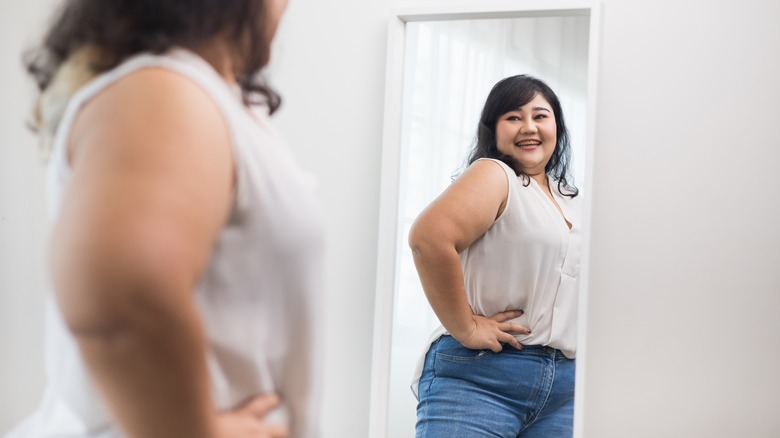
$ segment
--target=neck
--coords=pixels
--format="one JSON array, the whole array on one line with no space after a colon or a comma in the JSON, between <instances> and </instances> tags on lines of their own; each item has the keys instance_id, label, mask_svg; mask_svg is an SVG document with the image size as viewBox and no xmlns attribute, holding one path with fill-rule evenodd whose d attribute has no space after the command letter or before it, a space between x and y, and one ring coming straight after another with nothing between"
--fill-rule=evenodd
<instances>
[{"instance_id":1,"label":"neck","mask_svg":"<svg viewBox=\"0 0 780 438\"><path fill-rule=\"evenodd\" d=\"M236 83L235 64L234 60L226 46L222 41L215 40L194 49L194 51L200 55L205 60L231 85Z\"/></svg>"},{"instance_id":2,"label":"neck","mask_svg":"<svg viewBox=\"0 0 780 438\"><path fill-rule=\"evenodd\" d=\"M549 185L548 180L546 174L542 172L537 174L529 175L529 177L533 178L541 187L545 188L549 188Z\"/></svg>"}]
</instances>

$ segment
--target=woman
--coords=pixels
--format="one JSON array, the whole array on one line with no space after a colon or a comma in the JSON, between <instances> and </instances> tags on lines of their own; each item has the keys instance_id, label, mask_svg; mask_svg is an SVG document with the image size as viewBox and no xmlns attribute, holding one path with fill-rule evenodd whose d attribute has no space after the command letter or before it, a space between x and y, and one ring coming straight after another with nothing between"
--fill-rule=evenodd
<instances>
[{"instance_id":1,"label":"woman","mask_svg":"<svg viewBox=\"0 0 780 438\"><path fill-rule=\"evenodd\" d=\"M67 0L40 48L27 64L41 90L37 122L43 140L50 143L50 207L55 219L50 251L55 301L47 308L47 389L39 409L11 433L10 437L314 437L318 435L319 375L314 361L318 356L323 250L320 212L309 176L298 167L271 125L269 116L279 105L279 97L257 78L270 57L270 44L287 1L283 0Z\"/></svg>"},{"instance_id":2,"label":"woman","mask_svg":"<svg viewBox=\"0 0 780 438\"><path fill-rule=\"evenodd\" d=\"M410 232L410 244L423 289L442 326L433 335L423 361L418 366L414 388L419 398L417 437L489 436L543 438L560 438L572 435L580 226L577 190L567 182L570 148L560 102L552 90L538 79L522 75L503 79L491 90L481 116L475 146L470 156L468 168L416 220Z\"/></svg>"}]
</instances>

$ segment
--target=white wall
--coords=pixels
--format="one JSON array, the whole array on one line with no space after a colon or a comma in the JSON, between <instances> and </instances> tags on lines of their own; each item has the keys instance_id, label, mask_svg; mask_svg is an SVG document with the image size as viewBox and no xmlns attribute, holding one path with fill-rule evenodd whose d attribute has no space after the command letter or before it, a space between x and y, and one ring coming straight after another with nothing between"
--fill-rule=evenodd
<instances>
[{"instance_id":1,"label":"white wall","mask_svg":"<svg viewBox=\"0 0 780 438\"><path fill-rule=\"evenodd\" d=\"M595 169L594 220L587 364L586 437L775 437L780 433L780 418L773 411L780 388L780 354L774 349L780 332L780 276L778 270L780 239L778 199L780 144L774 133L780 99L778 55L780 7L775 0L718 1L694 0L604 0ZM292 0L280 34L272 74L287 102L276 119L305 166L319 175L327 216L330 244L326 334L325 437L363 438L367 435L370 364L387 14L390 7L446 3L450 0L330 0ZM0 50L3 104L0 113L0 432L33 406L41 389L40 334L44 220L41 173L32 137L20 126L29 102L22 73L16 69L19 48L51 1L0 2Z\"/></svg>"},{"instance_id":2,"label":"white wall","mask_svg":"<svg viewBox=\"0 0 780 438\"><path fill-rule=\"evenodd\" d=\"M780 437L780 416L776 413L780 394L780 317L780 193L780 142L777 130L780 113L780 3L775 0L728 1L686 0L604 0L599 88L589 315L585 429L589 438L630 437Z\"/></svg>"},{"instance_id":3,"label":"white wall","mask_svg":"<svg viewBox=\"0 0 780 438\"><path fill-rule=\"evenodd\" d=\"M25 126L31 108L34 85L26 79L21 60L21 50L45 20L42 13L52 4L52 0L28 0L20 3L8 1L0 2L0 127L0 433L6 430L10 424L28 412L37 402L43 387L42 338L42 291L45 287L44 252L47 230L44 194L44 164L34 136Z\"/></svg>"}]
</instances>

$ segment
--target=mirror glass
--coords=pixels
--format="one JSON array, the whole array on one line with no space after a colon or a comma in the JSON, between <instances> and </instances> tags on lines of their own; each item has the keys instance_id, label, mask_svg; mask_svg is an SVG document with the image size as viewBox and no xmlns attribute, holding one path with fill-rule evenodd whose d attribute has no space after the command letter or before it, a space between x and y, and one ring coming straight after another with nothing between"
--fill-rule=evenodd
<instances>
[{"instance_id":1,"label":"mirror glass","mask_svg":"<svg viewBox=\"0 0 780 438\"><path fill-rule=\"evenodd\" d=\"M387 430L387 437L413 437L417 402L410 388L413 373L426 341L439 322L430 308L420 285L407 242L409 228L422 209L441 193L463 167L474 136L481 109L492 86L502 78L519 74L529 74L545 81L559 96L571 136L574 182L581 190L584 181L585 161L589 19L587 15L572 16L406 22L400 155L396 285L393 316Z\"/></svg>"}]
</instances>

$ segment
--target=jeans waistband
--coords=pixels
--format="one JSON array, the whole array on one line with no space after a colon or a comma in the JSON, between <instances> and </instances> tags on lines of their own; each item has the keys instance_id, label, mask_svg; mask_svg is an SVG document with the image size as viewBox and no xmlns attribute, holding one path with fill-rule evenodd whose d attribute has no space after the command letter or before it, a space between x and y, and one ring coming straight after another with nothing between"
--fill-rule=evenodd
<instances>
[{"instance_id":1,"label":"jeans waistband","mask_svg":"<svg viewBox=\"0 0 780 438\"><path fill-rule=\"evenodd\" d=\"M565 358L565 356L561 350L549 346L541 345L523 345L521 352L540 354L548 355L552 355L556 358ZM515 350L512 346L505 345L504 349L510 351Z\"/></svg>"}]
</instances>

